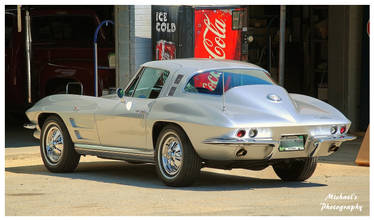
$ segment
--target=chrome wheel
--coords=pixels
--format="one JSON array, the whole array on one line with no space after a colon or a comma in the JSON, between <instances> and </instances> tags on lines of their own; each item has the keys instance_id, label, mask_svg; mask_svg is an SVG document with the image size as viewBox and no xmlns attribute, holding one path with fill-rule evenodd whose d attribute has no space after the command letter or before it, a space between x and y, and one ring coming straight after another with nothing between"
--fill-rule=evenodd
<instances>
[{"instance_id":1,"label":"chrome wheel","mask_svg":"<svg viewBox=\"0 0 374 220\"><path fill-rule=\"evenodd\" d=\"M62 155L63 151L63 147L64 143L63 136L58 126L54 124L53 123L49 129L48 129L44 144L45 148L45 153L49 161L53 163L57 163L60 159Z\"/></svg>"},{"instance_id":2,"label":"chrome wheel","mask_svg":"<svg viewBox=\"0 0 374 220\"><path fill-rule=\"evenodd\" d=\"M183 159L183 154L180 141L176 135L172 133L169 133L164 136L165 138L163 142L162 143L161 158L162 167L168 176L175 176L180 170L182 165Z\"/></svg>"},{"instance_id":3,"label":"chrome wheel","mask_svg":"<svg viewBox=\"0 0 374 220\"><path fill-rule=\"evenodd\" d=\"M80 155L75 151L74 146L68 131L62 119L56 115L50 115L45 121L41 127L40 150L42 159L45 166L49 171L54 172L71 172L75 170L78 165L80 159Z\"/></svg>"},{"instance_id":4,"label":"chrome wheel","mask_svg":"<svg viewBox=\"0 0 374 220\"><path fill-rule=\"evenodd\" d=\"M194 149L188 137L182 128L174 124L167 124L161 131L157 139L155 153L156 171L161 180L168 186L187 186L193 183L193 181L200 175L201 160L194 150Z\"/></svg>"}]
</instances>

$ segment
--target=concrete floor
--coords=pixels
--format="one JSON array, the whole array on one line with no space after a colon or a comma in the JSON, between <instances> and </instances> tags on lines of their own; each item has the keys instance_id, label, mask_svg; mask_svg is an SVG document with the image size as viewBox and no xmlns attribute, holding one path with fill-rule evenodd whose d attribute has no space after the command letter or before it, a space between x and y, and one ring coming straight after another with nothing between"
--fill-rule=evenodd
<instances>
[{"instance_id":1,"label":"concrete floor","mask_svg":"<svg viewBox=\"0 0 374 220\"><path fill-rule=\"evenodd\" d=\"M361 139L343 145L340 151L327 158L321 158L315 173L311 178L304 182L284 182L278 179L270 166L262 171L250 171L242 169L228 170L222 170L203 168L199 180L191 187L175 188L165 186L157 177L153 165L134 165L119 161L104 160L88 156L82 158L76 172L59 174L48 172L42 162L39 152L38 142L32 138L31 132L18 127L7 127L5 145L5 212L6 216L21 215L199 215L369 215L369 168L357 166L353 163L360 145Z\"/></svg>"}]
</instances>

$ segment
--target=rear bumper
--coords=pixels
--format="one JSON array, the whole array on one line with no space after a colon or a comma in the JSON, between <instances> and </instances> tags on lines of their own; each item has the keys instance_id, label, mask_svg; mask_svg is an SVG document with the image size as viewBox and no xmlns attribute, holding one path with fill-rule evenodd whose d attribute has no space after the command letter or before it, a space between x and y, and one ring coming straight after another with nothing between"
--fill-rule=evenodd
<instances>
[{"instance_id":1,"label":"rear bumper","mask_svg":"<svg viewBox=\"0 0 374 220\"><path fill-rule=\"evenodd\" d=\"M210 155L202 159L228 160L261 160L282 159L295 158L312 157L327 156L335 152L343 142L357 139L354 136L343 135L339 136L323 136L307 137L303 151L279 151L280 141L269 138L267 139L223 139L217 138L204 140L203 142L204 148L210 152ZM237 152L241 151L241 153Z\"/></svg>"}]
</instances>

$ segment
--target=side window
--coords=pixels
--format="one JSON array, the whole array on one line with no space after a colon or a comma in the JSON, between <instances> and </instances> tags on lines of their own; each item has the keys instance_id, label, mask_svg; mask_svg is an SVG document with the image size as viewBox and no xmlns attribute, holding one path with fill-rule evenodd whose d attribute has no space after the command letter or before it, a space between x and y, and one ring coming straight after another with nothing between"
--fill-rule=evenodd
<instances>
[{"instance_id":1,"label":"side window","mask_svg":"<svg viewBox=\"0 0 374 220\"><path fill-rule=\"evenodd\" d=\"M135 79L133 80L131 84L127 89L128 90L126 90L124 95L128 97L132 97L134 93L135 89L136 86L138 82L140 77L142 74L144 70L144 67L137 75Z\"/></svg>"},{"instance_id":2,"label":"side window","mask_svg":"<svg viewBox=\"0 0 374 220\"><path fill-rule=\"evenodd\" d=\"M139 82L136 87L133 97L140 98L145 98L154 99L158 97L165 83L168 76L169 76L169 72L165 70L152 68L145 68L142 73Z\"/></svg>"}]
</instances>

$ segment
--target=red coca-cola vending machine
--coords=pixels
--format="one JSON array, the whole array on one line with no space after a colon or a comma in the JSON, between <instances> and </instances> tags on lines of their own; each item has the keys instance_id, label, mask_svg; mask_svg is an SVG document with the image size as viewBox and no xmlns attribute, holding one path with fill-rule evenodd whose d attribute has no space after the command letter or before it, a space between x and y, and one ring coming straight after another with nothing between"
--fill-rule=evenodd
<instances>
[{"instance_id":1,"label":"red coca-cola vending machine","mask_svg":"<svg viewBox=\"0 0 374 220\"><path fill-rule=\"evenodd\" d=\"M241 60L241 37L240 16L241 8L228 8L224 9L214 8L206 8L204 9L195 9L194 14L194 57L199 58L228 59L237 60Z\"/></svg>"},{"instance_id":2,"label":"red coca-cola vending machine","mask_svg":"<svg viewBox=\"0 0 374 220\"><path fill-rule=\"evenodd\" d=\"M226 59L241 60L242 56L246 51L247 46L242 44L242 23L243 17L242 8L234 6L232 7L203 7L181 6L152 6L152 29L153 59L158 60L193 57L200 58Z\"/></svg>"}]
</instances>

